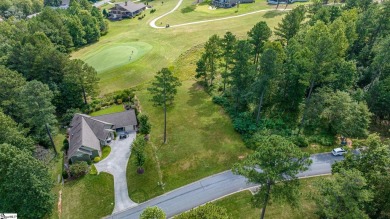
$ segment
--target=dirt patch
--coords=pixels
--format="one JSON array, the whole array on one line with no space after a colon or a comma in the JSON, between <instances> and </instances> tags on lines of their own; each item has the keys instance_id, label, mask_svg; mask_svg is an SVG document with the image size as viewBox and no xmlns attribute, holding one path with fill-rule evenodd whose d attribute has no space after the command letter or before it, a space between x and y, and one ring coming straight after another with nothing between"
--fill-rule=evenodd
<instances>
[{"instance_id":1,"label":"dirt patch","mask_svg":"<svg viewBox=\"0 0 390 219\"><path fill-rule=\"evenodd\" d=\"M183 163L180 165L180 168L183 170L188 170L191 166L191 162L189 161L187 161Z\"/></svg>"}]
</instances>

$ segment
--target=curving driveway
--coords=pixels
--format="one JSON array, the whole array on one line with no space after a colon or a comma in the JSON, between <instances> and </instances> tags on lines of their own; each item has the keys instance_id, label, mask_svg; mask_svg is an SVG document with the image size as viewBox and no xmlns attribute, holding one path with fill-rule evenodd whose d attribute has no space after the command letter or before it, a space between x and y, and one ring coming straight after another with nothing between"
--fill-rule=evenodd
<instances>
[{"instance_id":1,"label":"curving driveway","mask_svg":"<svg viewBox=\"0 0 390 219\"><path fill-rule=\"evenodd\" d=\"M137 206L137 204L130 199L128 195L128 192L126 176L126 171L127 163L131 153L130 145L136 137L136 133L132 132L126 139L118 140L113 141L110 146L111 147L111 151L108 157L98 163L95 164L95 166L99 172L106 172L112 174L114 178L115 206L113 213L116 213L128 208Z\"/></svg>"}]
</instances>

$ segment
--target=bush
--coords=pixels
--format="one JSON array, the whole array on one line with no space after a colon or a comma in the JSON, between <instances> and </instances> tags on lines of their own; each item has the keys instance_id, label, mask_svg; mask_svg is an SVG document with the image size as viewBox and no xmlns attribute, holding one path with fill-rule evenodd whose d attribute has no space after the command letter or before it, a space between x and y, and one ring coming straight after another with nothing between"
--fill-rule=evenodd
<instances>
[{"instance_id":1,"label":"bush","mask_svg":"<svg viewBox=\"0 0 390 219\"><path fill-rule=\"evenodd\" d=\"M122 99L117 99L116 102L118 104L122 104Z\"/></svg>"},{"instance_id":2,"label":"bush","mask_svg":"<svg viewBox=\"0 0 390 219\"><path fill-rule=\"evenodd\" d=\"M150 13L152 14L153 13L157 10L155 9L151 9Z\"/></svg>"},{"instance_id":3,"label":"bush","mask_svg":"<svg viewBox=\"0 0 390 219\"><path fill-rule=\"evenodd\" d=\"M334 138L333 136L325 135L315 135L310 137L310 142L318 143L319 144L323 146L333 146L334 144Z\"/></svg>"},{"instance_id":4,"label":"bush","mask_svg":"<svg viewBox=\"0 0 390 219\"><path fill-rule=\"evenodd\" d=\"M293 142L293 143L299 147L307 147L309 146L309 142L308 139L303 136L294 136L289 139Z\"/></svg>"},{"instance_id":5,"label":"bush","mask_svg":"<svg viewBox=\"0 0 390 219\"><path fill-rule=\"evenodd\" d=\"M95 166L92 164L91 167L90 174L93 175L97 175L98 172Z\"/></svg>"},{"instance_id":6,"label":"bush","mask_svg":"<svg viewBox=\"0 0 390 219\"><path fill-rule=\"evenodd\" d=\"M96 163L100 161L101 159L102 158L98 156L96 157L95 157L93 161L95 162L93 163Z\"/></svg>"},{"instance_id":7,"label":"bush","mask_svg":"<svg viewBox=\"0 0 390 219\"><path fill-rule=\"evenodd\" d=\"M188 13L194 11L196 9L196 5L191 5L189 6L188 6L184 8L181 9L181 13Z\"/></svg>"},{"instance_id":8,"label":"bush","mask_svg":"<svg viewBox=\"0 0 390 219\"><path fill-rule=\"evenodd\" d=\"M228 214L226 209L222 207L214 205L215 204L209 203L207 204L193 209L187 212L185 212L175 217L177 219L191 219L195 218L214 219L227 219L229 218L229 214Z\"/></svg>"},{"instance_id":9,"label":"bush","mask_svg":"<svg viewBox=\"0 0 390 219\"><path fill-rule=\"evenodd\" d=\"M241 134L252 134L256 132L257 128L256 124L255 123L251 117L250 113L241 113L238 117L234 119L233 124L235 130Z\"/></svg>"},{"instance_id":10,"label":"bush","mask_svg":"<svg viewBox=\"0 0 390 219\"><path fill-rule=\"evenodd\" d=\"M117 134L118 133L114 132L114 140L118 139L117 138Z\"/></svg>"},{"instance_id":11,"label":"bush","mask_svg":"<svg viewBox=\"0 0 390 219\"><path fill-rule=\"evenodd\" d=\"M69 177L68 172L64 170L62 173L62 177L65 179L67 179Z\"/></svg>"},{"instance_id":12,"label":"bush","mask_svg":"<svg viewBox=\"0 0 390 219\"><path fill-rule=\"evenodd\" d=\"M76 177L76 178L86 174L87 172L88 174L88 166L87 162L83 161L79 162L77 162L73 164L70 166L70 170L71 176Z\"/></svg>"},{"instance_id":13,"label":"bush","mask_svg":"<svg viewBox=\"0 0 390 219\"><path fill-rule=\"evenodd\" d=\"M151 125L150 123L147 115L142 114L142 115L139 116L139 123L140 127L139 129L139 133L146 135L148 135L149 134L151 129Z\"/></svg>"},{"instance_id":14,"label":"bush","mask_svg":"<svg viewBox=\"0 0 390 219\"><path fill-rule=\"evenodd\" d=\"M212 99L214 103L215 103L221 106L225 107L229 105L229 103L226 97L222 96L214 96Z\"/></svg>"},{"instance_id":15,"label":"bush","mask_svg":"<svg viewBox=\"0 0 390 219\"><path fill-rule=\"evenodd\" d=\"M69 147L69 143L67 138L66 137L63 141L63 149L66 153L68 151Z\"/></svg>"},{"instance_id":16,"label":"bush","mask_svg":"<svg viewBox=\"0 0 390 219\"><path fill-rule=\"evenodd\" d=\"M144 210L140 216L140 219L165 219L166 217L166 215L164 211L158 207L156 206L152 206L154 207L148 207Z\"/></svg>"}]
</instances>

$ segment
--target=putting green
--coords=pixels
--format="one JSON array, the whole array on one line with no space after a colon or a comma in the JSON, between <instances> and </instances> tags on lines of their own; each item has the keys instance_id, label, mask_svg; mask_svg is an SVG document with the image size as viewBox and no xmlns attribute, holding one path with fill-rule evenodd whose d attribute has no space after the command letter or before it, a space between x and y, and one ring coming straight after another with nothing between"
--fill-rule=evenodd
<instances>
[{"instance_id":1,"label":"putting green","mask_svg":"<svg viewBox=\"0 0 390 219\"><path fill-rule=\"evenodd\" d=\"M128 64L137 60L147 53L153 48L150 44L142 42L131 42L127 43L123 43L104 45L97 50L93 51L82 58L85 62L94 67L98 73L105 71L109 69L122 66Z\"/></svg>"}]
</instances>

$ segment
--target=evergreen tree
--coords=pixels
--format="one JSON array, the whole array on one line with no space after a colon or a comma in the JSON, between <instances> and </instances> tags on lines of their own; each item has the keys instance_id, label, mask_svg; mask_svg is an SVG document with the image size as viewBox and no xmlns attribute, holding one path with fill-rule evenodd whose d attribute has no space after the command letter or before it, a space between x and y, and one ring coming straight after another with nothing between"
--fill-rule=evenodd
<instances>
[{"instance_id":1,"label":"evergreen tree","mask_svg":"<svg viewBox=\"0 0 390 219\"><path fill-rule=\"evenodd\" d=\"M167 106L172 105L174 100L174 98L177 92L177 87L181 85L181 83L177 77L173 76L173 74L168 68L163 68L156 74L155 79L152 83L152 86L147 90L151 93L152 97L151 101L153 102L154 106L163 107L164 111L164 144L167 140Z\"/></svg>"}]
</instances>

